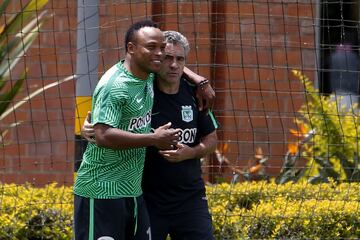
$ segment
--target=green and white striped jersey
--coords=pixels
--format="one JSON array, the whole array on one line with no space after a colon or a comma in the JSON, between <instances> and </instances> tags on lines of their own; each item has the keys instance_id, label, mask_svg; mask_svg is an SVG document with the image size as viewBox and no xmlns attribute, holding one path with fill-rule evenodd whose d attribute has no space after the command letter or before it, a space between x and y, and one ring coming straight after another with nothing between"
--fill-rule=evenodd
<instances>
[{"instance_id":1,"label":"green and white striped jersey","mask_svg":"<svg viewBox=\"0 0 360 240\"><path fill-rule=\"evenodd\" d=\"M137 78L125 69L123 62L119 62L107 71L100 80L96 87L93 95L92 116L92 122L95 124L100 123L129 132L138 133L149 133L151 128L151 112L154 98L153 87L154 74L149 74L148 80L142 80ZM74 187L75 194L85 197L101 199L107 199L125 197L136 197L142 194L141 183L145 157L145 147L122 150L116 150L99 147L93 143L89 143L83 157L81 165L78 172Z\"/></svg>"}]
</instances>

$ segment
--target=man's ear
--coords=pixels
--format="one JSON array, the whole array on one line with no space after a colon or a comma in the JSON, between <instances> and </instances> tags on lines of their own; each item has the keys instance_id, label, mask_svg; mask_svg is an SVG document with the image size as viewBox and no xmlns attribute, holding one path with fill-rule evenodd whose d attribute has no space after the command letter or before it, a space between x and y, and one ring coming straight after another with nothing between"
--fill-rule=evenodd
<instances>
[{"instance_id":1,"label":"man's ear","mask_svg":"<svg viewBox=\"0 0 360 240\"><path fill-rule=\"evenodd\" d=\"M136 46L134 43L130 42L128 42L127 45L128 53L133 54L135 50Z\"/></svg>"}]
</instances>

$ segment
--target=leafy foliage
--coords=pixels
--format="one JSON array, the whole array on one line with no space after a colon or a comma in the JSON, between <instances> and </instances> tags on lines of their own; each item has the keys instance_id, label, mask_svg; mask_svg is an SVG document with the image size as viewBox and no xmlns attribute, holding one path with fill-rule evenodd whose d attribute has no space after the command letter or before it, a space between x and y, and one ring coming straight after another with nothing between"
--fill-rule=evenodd
<instances>
[{"instance_id":1,"label":"leafy foliage","mask_svg":"<svg viewBox=\"0 0 360 240\"><path fill-rule=\"evenodd\" d=\"M228 184L214 185L207 188L207 194L212 215L215 239L290 239L356 239L360 236L359 193L360 187L359 183L345 183L337 184L333 182L314 185L304 182L294 183L290 182L280 185L273 182L245 182L237 184ZM244 201L248 203L243 205Z\"/></svg>"},{"instance_id":2,"label":"leafy foliage","mask_svg":"<svg viewBox=\"0 0 360 240\"><path fill-rule=\"evenodd\" d=\"M326 182L330 178L339 181L360 181L359 156L359 151L360 143L358 138L360 129L359 122L359 112L357 104L353 104L349 109L340 103L332 100L326 96L322 96L309 79L299 71L293 71L294 75L303 83L305 90L306 103L302 105L299 111L300 117L295 120L299 127L303 127L311 130L308 134L304 135L304 139L300 142L296 144L296 151L289 151L284 160L284 164L281 173L277 179L277 183L283 183L289 181L297 181L301 178L306 178L312 183ZM307 166L302 170L296 170L295 166L296 162L301 157L307 158Z\"/></svg>"},{"instance_id":3,"label":"leafy foliage","mask_svg":"<svg viewBox=\"0 0 360 240\"><path fill-rule=\"evenodd\" d=\"M207 186L207 193L210 210L212 214L215 239L227 239L231 240L242 239L357 239L360 235L360 183L345 183L337 184L333 182L314 185L304 182L295 184L290 182L280 185L273 182L258 181L260 182L246 182L234 184L223 184ZM0 190L0 239L9 240L62 239L72 239L73 215L73 194L72 187L61 187L55 184L51 184L41 188L35 188L29 185L2 184Z\"/></svg>"},{"instance_id":4,"label":"leafy foliage","mask_svg":"<svg viewBox=\"0 0 360 240\"><path fill-rule=\"evenodd\" d=\"M55 183L42 188L35 188L29 185L19 186L12 184L7 185L3 185L0 191L1 200L0 203L0 239L8 240L23 239L71 239L72 231L72 213L73 195L70 187L58 187Z\"/></svg>"},{"instance_id":5,"label":"leafy foliage","mask_svg":"<svg viewBox=\"0 0 360 240\"><path fill-rule=\"evenodd\" d=\"M10 75L11 71L16 65L31 45L38 35L40 27L42 26L45 20L46 11L42 11L39 15L38 11L44 7L48 0L30 0L23 8L23 10L7 19L6 20L5 12L11 0L4 0L0 6L0 15L2 19L5 19L5 25L0 27L0 117L1 117L20 90L26 77L26 71L13 83L10 83ZM0 142L2 142L3 135L0 131Z\"/></svg>"}]
</instances>

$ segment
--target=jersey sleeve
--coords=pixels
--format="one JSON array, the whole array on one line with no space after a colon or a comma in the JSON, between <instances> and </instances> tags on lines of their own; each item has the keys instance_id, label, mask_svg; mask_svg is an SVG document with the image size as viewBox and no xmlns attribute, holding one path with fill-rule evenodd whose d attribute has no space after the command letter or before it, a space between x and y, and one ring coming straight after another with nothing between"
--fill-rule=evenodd
<instances>
[{"instance_id":1,"label":"jersey sleeve","mask_svg":"<svg viewBox=\"0 0 360 240\"><path fill-rule=\"evenodd\" d=\"M218 129L219 125L212 112L210 111L201 111L200 113L199 111L198 122L199 137L203 137L211 133L217 129Z\"/></svg>"},{"instance_id":2,"label":"jersey sleeve","mask_svg":"<svg viewBox=\"0 0 360 240\"><path fill-rule=\"evenodd\" d=\"M100 123L108 125L115 128L118 128L121 121L122 113L122 107L126 101L128 95L124 87L114 81L109 81L104 87L101 91L102 91L96 99L94 106L93 123L95 124Z\"/></svg>"}]
</instances>

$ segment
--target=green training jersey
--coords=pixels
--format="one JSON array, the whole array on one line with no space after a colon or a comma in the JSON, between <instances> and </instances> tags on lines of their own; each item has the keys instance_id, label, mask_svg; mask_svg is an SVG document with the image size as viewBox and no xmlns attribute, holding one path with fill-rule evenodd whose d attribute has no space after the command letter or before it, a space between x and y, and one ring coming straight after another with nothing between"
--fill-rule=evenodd
<instances>
[{"instance_id":1,"label":"green training jersey","mask_svg":"<svg viewBox=\"0 0 360 240\"><path fill-rule=\"evenodd\" d=\"M134 133L149 133L151 128L151 112L153 104L154 95L153 90L153 84L154 74L149 74L148 80L142 80L137 78L125 69L123 62L119 62L107 71L102 77L94 90L92 108L92 121L95 125L99 123L108 125L115 128ZM94 143L89 143L83 156L82 162L78 172L74 187L75 194L85 197L100 199L107 199L125 197L136 197L142 194L141 183L145 157L145 147L121 150L116 150L107 148L99 147Z\"/></svg>"}]
</instances>

